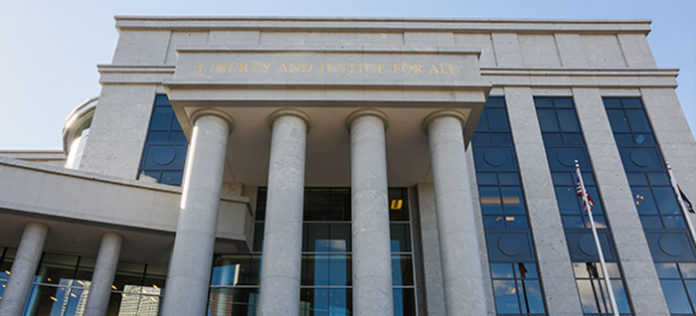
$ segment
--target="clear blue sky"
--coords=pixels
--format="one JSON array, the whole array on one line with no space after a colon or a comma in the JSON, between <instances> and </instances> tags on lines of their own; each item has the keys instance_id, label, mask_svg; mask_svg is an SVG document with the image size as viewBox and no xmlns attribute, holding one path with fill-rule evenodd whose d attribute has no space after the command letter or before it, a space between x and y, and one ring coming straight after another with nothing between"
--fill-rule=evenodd
<instances>
[{"instance_id":1,"label":"clear blue sky","mask_svg":"<svg viewBox=\"0 0 696 316\"><path fill-rule=\"evenodd\" d=\"M405 0L393 1L367 0L223 1L134 1L130 0L108 1L36 1L0 0L0 150L48 150L61 148L61 131L64 118L76 106L88 98L98 95L100 90L96 64L110 63L117 39L113 15L200 15L245 16L337 16L362 17L495 18L586 19L649 19L653 20L652 31L648 38L659 67L680 68L678 94L693 133L696 134L696 0L622 0L544 1L522 0L498 1L441 0L419 1Z\"/></svg>"}]
</instances>

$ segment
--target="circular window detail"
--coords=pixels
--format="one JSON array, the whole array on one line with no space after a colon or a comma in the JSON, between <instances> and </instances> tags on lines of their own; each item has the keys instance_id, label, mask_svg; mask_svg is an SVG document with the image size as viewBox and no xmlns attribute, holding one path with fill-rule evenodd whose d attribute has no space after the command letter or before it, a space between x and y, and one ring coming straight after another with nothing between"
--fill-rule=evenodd
<instances>
[{"instance_id":1,"label":"circular window detail","mask_svg":"<svg viewBox=\"0 0 696 316\"><path fill-rule=\"evenodd\" d=\"M578 246L583 253L589 256L597 256L598 254L593 235L587 234L586 234L584 235L578 239Z\"/></svg>"},{"instance_id":2,"label":"circular window detail","mask_svg":"<svg viewBox=\"0 0 696 316\"><path fill-rule=\"evenodd\" d=\"M653 162L653 157L650 151L645 149L635 149L631 151L630 156L631 161L636 165L642 167L646 167L650 166Z\"/></svg>"},{"instance_id":3,"label":"circular window detail","mask_svg":"<svg viewBox=\"0 0 696 316\"><path fill-rule=\"evenodd\" d=\"M558 162L562 165L566 167L575 167L574 162L577 158L571 153L567 151L561 151L556 154L556 158Z\"/></svg>"},{"instance_id":4,"label":"circular window detail","mask_svg":"<svg viewBox=\"0 0 696 316\"><path fill-rule=\"evenodd\" d=\"M157 148L152 150L151 155L152 155L152 159L159 165L167 165L171 163L175 160L176 156L176 154L174 150L170 148Z\"/></svg>"},{"instance_id":5,"label":"circular window detail","mask_svg":"<svg viewBox=\"0 0 696 316\"><path fill-rule=\"evenodd\" d=\"M500 149L489 149L485 151L484 156L485 162L494 167L499 167L506 163L507 161L507 155L505 151Z\"/></svg>"},{"instance_id":6,"label":"circular window detail","mask_svg":"<svg viewBox=\"0 0 696 316\"><path fill-rule=\"evenodd\" d=\"M503 235L498 241L498 249L505 255L510 257L514 257L520 254L525 247L524 240L517 236Z\"/></svg>"},{"instance_id":7,"label":"circular window detail","mask_svg":"<svg viewBox=\"0 0 696 316\"><path fill-rule=\"evenodd\" d=\"M664 235L659 239L658 243L661 250L668 255L675 257L682 255L684 253L685 249L683 241L675 235Z\"/></svg>"}]
</instances>

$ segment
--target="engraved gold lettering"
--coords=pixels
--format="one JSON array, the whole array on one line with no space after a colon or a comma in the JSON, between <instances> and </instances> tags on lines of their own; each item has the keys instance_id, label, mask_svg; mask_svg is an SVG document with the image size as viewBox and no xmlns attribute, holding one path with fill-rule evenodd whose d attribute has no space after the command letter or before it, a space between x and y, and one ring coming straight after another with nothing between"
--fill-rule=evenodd
<instances>
[{"instance_id":1,"label":"engraved gold lettering","mask_svg":"<svg viewBox=\"0 0 696 316\"><path fill-rule=\"evenodd\" d=\"M257 72L258 69L259 71L259 66L263 66L262 65L261 63L253 63L253 71L251 72Z\"/></svg>"},{"instance_id":2,"label":"engraved gold lettering","mask_svg":"<svg viewBox=\"0 0 696 316\"><path fill-rule=\"evenodd\" d=\"M365 72L370 73L374 73L377 71L373 68L375 68L378 66L374 64L365 64Z\"/></svg>"},{"instance_id":3,"label":"engraved gold lettering","mask_svg":"<svg viewBox=\"0 0 696 316\"><path fill-rule=\"evenodd\" d=\"M407 75L410 74L422 74L426 73L425 69L428 69L427 73L440 75L451 74L458 74L455 64L442 63L425 65L421 64L403 63L363 63L284 63L278 65L277 72L308 73L314 72L318 75L325 73L362 73L379 74L390 73ZM234 62L226 63L199 63L198 72L201 73L215 72L219 73L223 72L268 73L274 63L254 62L242 63Z\"/></svg>"},{"instance_id":4,"label":"engraved gold lettering","mask_svg":"<svg viewBox=\"0 0 696 316\"><path fill-rule=\"evenodd\" d=\"M453 65L451 64L449 64L449 72L452 74L457 74L457 73L454 69Z\"/></svg>"},{"instance_id":5,"label":"engraved gold lettering","mask_svg":"<svg viewBox=\"0 0 696 316\"><path fill-rule=\"evenodd\" d=\"M445 68L443 64L439 64L440 72L442 74L447 74L449 73Z\"/></svg>"}]
</instances>

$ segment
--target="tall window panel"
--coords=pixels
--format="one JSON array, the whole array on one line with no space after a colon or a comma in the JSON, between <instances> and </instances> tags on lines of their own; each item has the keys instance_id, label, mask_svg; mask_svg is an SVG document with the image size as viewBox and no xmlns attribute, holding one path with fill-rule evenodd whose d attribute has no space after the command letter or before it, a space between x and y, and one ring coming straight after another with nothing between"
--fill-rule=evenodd
<instances>
[{"instance_id":1,"label":"tall window panel","mask_svg":"<svg viewBox=\"0 0 696 316\"><path fill-rule=\"evenodd\" d=\"M631 310L620 269L617 264L617 256L609 230L609 224L605 218L601 197L597 189L591 164L574 106L572 97L534 97L537 115L543 138L569 251L574 266L575 276L582 303L584 315L610 315L611 310L607 287L603 279L595 270L601 270L596 246L590 227L589 217L583 207L582 199L576 195L576 185L578 181L575 170L574 161L578 160L587 191L596 203L592 208L593 214L604 256L611 270L611 282L621 315L631 315Z\"/></svg>"},{"instance_id":2,"label":"tall window panel","mask_svg":"<svg viewBox=\"0 0 696 316\"><path fill-rule=\"evenodd\" d=\"M497 315L546 315L542 291L537 267L537 263L520 176L506 110L504 97L490 97L486 104L472 141L480 199L486 237Z\"/></svg>"},{"instance_id":3,"label":"tall window panel","mask_svg":"<svg viewBox=\"0 0 696 316\"><path fill-rule=\"evenodd\" d=\"M84 315L86 304L90 292L91 280L96 262L95 258L89 257L50 253L43 253L28 295L22 315L30 316L39 315ZM106 315L157 315L166 277L166 266L124 262L119 262L117 268L112 287L111 297L106 311ZM16 252L15 248L0 248L0 299L5 287Z\"/></svg>"},{"instance_id":4,"label":"tall window panel","mask_svg":"<svg viewBox=\"0 0 696 316\"><path fill-rule=\"evenodd\" d=\"M351 201L351 193L349 188L306 188L304 196L303 231L300 304L300 315L352 315ZM266 188L261 188L258 193L254 248L251 254L216 255L213 271L208 311L210 315L256 315L259 296L260 273L266 203ZM389 188L389 197L394 311L394 315L416 315L416 299L410 215L406 188Z\"/></svg>"},{"instance_id":5,"label":"tall window panel","mask_svg":"<svg viewBox=\"0 0 696 316\"><path fill-rule=\"evenodd\" d=\"M672 315L696 315L696 264L696 255L694 245L688 233L685 221L670 183L663 157L654 136L641 99L634 97L612 97L603 99L605 106L642 225L661 280L663 291Z\"/></svg>"},{"instance_id":6,"label":"tall window panel","mask_svg":"<svg viewBox=\"0 0 696 316\"><path fill-rule=\"evenodd\" d=\"M188 142L174 113L170 103L166 95L156 95L149 127L140 167L139 175L139 179L149 178L160 183L180 186L187 152Z\"/></svg>"}]
</instances>

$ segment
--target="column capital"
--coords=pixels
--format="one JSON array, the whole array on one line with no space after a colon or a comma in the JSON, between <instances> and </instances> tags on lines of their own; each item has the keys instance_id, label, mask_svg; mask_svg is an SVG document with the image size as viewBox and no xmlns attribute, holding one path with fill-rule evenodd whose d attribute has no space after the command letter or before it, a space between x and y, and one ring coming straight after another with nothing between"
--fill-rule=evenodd
<instances>
[{"instance_id":1,"label":"column capital","mask_svg":"<svg viewBox=\"0 0 696 316\"><path fill-rule=\"evenodd\" d=\"M346 119L346 126L350 132L352 123L357 119L364 116L374 116L378 118L383 122L384 128L386 130L388 126L388 120L387 115L383 112L379 110L372 108L366 108L360 109L355 111L348 115Z\"/></svg>"},{"instance_id":2,"label":"column capital","mask_svg":"<svg viewBox=\"0 0 696 316\"><path fill-rule=\"evenodd\" d=\"M34 221L30 221L32 222L28 222L25 226L25 229L32 227L37 229L44 230L47 232L49 231L49 227L45 224L41 222Z\"/></svg>"},{"instance_id":3,"label":"column capital","mask_svg":"<svg viewBox=\"0 0 696 316\"><path fill-rule=\"evenodd\" d=\"M297 109L289 108L283 108L275 111L270 114L268 118L269 126L272 129L275 121L279 118L286 115L293 116L297 117L304 121L306 128L307 133L309 133L311 126L311 120L308 115L301 111Z\"/></svg>"},{"instance_id":4,"label":"column capital","mask_svg":"<svg viewBox=\"0 0 696 316\"><path fill-rule=\"evenodd\" d=\"M458 111L451 109L443 109L432 112L425 117L423 121L423 128L425 133L428 134L428 129L431 123L435 120L439 118L446 117L452 117L460 121L462 126L462 130L464 130L466 122L466 116Z\"/></svg>"},{"instance_id":5,"label":"column capital","mask_svg":"<svg viewBox=\"0 0 696 316\"><path fill-rule=\"evenodd\" d=\"M204 108L195 111L191 116L191 121L194 126L196 121L200 118L204 116L216 116L226 121L229 127L229 132L231 135L234 125L235 121L231 116L224 112L217 109L211 108Z\"/></svg>"},{"instance_id":6,"label":"column capital","mask_svg":"<svg viewBox=\"0 0 696 316\"><path fill-rule=\"evenodd\" d=\"M102 239L109 238L114 238L122 240L123 238L123 237L120 233L112 231L108 231L102 234Z\"/></svg>"}]
</instances>

